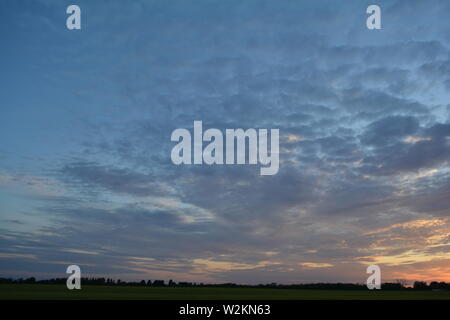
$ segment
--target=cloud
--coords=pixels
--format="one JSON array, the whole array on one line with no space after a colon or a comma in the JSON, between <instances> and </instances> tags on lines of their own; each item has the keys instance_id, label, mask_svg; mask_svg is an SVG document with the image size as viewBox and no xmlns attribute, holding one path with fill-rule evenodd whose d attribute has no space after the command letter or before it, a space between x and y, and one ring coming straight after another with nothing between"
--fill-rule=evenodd
<instances>
[{"instance_id":1,"label":"cloud","mask_svg":"<svg viewBox=\"0 0 450 320\"><path fill-rule=\"evenodd\" d=\"M74 179L86 184L94 186L102 187L107 190L118 193L124 193L142 197L152 195L159 196L166 195L170 195L171 191L166 183L158 183L152 175L148 174L139 174L125 168L116 168L103 165L99 165L94 163L73 163L62 168L62 175L67 175Z\"/></svg>"},{"instance_id":2,"label":"cloud","mask_svg":"<svg viewBox=\"0 0 450 320\"><path fill-rule=\"evenodd\" d=\"M408 135L416 133L419 128L419 122L416 118L412 117L398 116L394 116L390 117L387 117L376 121L370 124L366 130L361 140L362 143L366 145L373 145L377 146L388 145L395 139L400 139Z\"/></svg>"},{"instance_id":3,"label":"cloud","mask_svg":"<svg viewBox=\"0 0 450 320\"><path fill-rule=\"evenodd\" d=\"M87 14L81 34L69 34L58 27L56 2L40 2L25 11L10 2L3 8L15 17L23 12L22 19L11 23L12 35L6 47L27 43L18 54L6 56L13 66L23 66L30 74L22 78L20 88L29 88L29 94L7 89L2 129L11 137L0 151L2 196L1 218L10 221L1 227L2 274L33 273L46 276L63 272L63 263L81 264L87 274L106 274L124 278L172 278L176 280L256 282L365 281L365 263L385 263L387 277L413 277L430 266L428 277L442 272L446 260L449 195L450 130L447 85L449 43L448 2L438 1L434 10L419 1L387 1L383 6L384 24L379 33L364 29L365 5L357 1L339 5L326 1L315 3L260 1L229 1L212 5L201 2L138 1L129 5L115 0L109 5L81 1L82 12ZM170 162L171 132L177 128L192 128L193 120L201 120L207 128L280 128L280 172L272 177L260 177L258 169L250 166L175 166ZM31 14L39 16L35 30L23 29ZM421 12L413 26L408 22L413 12ZM10 193L15 189L20 201ZM38 52L35 58L26 52Z\"/></svg>"}]
</instances>

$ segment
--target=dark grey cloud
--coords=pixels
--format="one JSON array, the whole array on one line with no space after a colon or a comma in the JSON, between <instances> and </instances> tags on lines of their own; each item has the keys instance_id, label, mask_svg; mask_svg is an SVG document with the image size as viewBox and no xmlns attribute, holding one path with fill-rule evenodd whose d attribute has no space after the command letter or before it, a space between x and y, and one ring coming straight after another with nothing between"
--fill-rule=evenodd
<instances>
[{"instance_id":1,"label":"dark grey cloud","mask_svg":"<svg viewBox=\"0 0 450 320\"><path fill-rule=\"evenodd\" d=\"M168 191L156 181L155 177L149 174L134 172L128 169L122 168L117 168L109 166L92 163L73 163L64 167L61 172L63 176L69 176L74 181L79 182L81 187L90 188L91 186L104 188L106 190L119 193L126 193L138 196L161 195L166 194Z\"/></svg>"},{"instance_id":2,"label":"dark grey cloud","mask_svg":"<svg viewBox=\"0 0 450 320\"><path fill-rule=\"evenodd\" d=\"M416 172L421 169L425 169L448 164L450 153L450 146L448 142L449 132L449 124L436 124L428 128L422 129L417 142L410 143L403 141L397 141L393 144L389 144L389 137L384 137L386 144L376 149L376 151L366 157L364 162L363 171L371 174L392 175L407 172ZM401 120L393 131L388 128L384 132L391 135L396 133L406 135L410 130L417 131L417 123L413 124L408 124L402 128ZM383 137L381 134L378 139L382 145ZM369 130L369 139L372 132Z\"/></svg>"},{"instance_id":3,"label":"dark grey cloud","mask_svg":"<svg viewBox=\"0 0 450 320\"><path fill-rule=\"evenodd\" d=\"M361 142L365 145L369 145L378 146L387 145L406 137L406 136L415 134L419 128L419 121L415 117L407 116L391 116L376 121L370 124L365 131L364 134L361 138Z\"/></svg>"}]
</instances>

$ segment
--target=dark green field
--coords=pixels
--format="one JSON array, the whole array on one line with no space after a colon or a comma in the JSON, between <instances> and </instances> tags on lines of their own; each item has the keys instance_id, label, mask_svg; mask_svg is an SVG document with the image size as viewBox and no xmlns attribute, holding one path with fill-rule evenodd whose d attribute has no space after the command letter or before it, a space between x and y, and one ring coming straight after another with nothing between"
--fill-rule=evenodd
<instances>
[{"instance_id":1,"label":"dark green field","mask_svg":"<svg viewBox=\"0 0 450 320\"><path fill-rule=\"evenodd\" d=\"M169 300L176 299L180 300L187 299L208 299L237 300L241 299L260 300L300 300L304 299L317 300L333 300L337 299L352 300L375 300L385 299L392 300L450 299L450 291L371 291L315 290L277 289L255 288L207 288L203 287L191 288L175 288L163 287L155 288L149 287L83 286L81 290L68 290L65 285L43 285L13 284L11 285L0 285L0 300L13 299L39 299L43 300L52 299L131 299L135 300L148 299L154 300L158 299Z\"/></svg>"}]
</instances>

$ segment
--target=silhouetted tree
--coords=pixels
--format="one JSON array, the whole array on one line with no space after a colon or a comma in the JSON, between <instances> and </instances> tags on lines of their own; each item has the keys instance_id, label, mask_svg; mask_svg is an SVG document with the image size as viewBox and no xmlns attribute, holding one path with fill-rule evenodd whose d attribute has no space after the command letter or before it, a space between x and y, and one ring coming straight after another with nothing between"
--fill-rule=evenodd
<instances>
[{"instance_id":1,"label":"silhouetted tree","mask_svg":"<svg viewBox=\"0 0 450 320\"><path fill-rule=\"evenodd\" d=\"M164 280L154 280L152 286L158 287L163 286L165 285Z\"/></svg>"},{"instance_id":2,"label":"silhouetted tree","mask_svg":"<svg viewBox=\"0 0 450 320\"><path fill-rule=\"evenodd\" d=\"M429 288L426 282L422 281L416 281L415 283L414 281L413 289L416 290L428 290Z\"/></svg>"}]
</instances>

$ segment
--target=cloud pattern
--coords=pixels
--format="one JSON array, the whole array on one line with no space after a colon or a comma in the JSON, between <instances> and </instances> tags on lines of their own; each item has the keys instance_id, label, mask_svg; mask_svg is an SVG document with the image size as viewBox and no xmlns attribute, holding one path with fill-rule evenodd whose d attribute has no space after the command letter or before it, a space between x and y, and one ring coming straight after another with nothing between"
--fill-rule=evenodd
<instances>
[{"instance_id":1,"label":"cloud pattern","mask_svg":"<svg viewBox=\"0 0 450 320\"><path fill-rule=\"evenodd\" d=\"M447 1L383 1L383 30L370 31L365 28L365 8L370 4L363 1L276 2L268 1L199 1L136 1L132 4L79 1L83 16L83 30L77 35L61 28L65 5L55 1L31 2L26 11L10 0L1 5L11 12L9 46L23 49L16 57L6 49L0 60L23 66L8 80L12 89L3 95L2 122L7 140L0 150L0 196L4 203L0 208L0 263L1 275L51 277L64 274L66 264L79 264L85 273L132 279L171 279L184 281L258 283L262 282L365 281L365 265L378 262L386 279L428 279L449 280L450 242L450 94L450 24L444 13L450 9ZM261 176L255 166L175 166L170 162L171 132L177 128L192 128L194 120L202 120L205 128L280 128L280 170L276 176ZM25 37L28 20L37 14L36 26L31 32L35 39ZM16 88L20 83L30 94L21 97ZM23 78L28 66L31 74Z\"/></svg>"}]
</instances>

